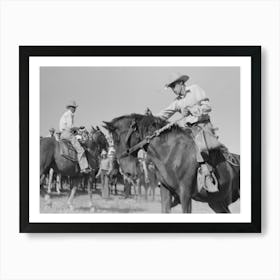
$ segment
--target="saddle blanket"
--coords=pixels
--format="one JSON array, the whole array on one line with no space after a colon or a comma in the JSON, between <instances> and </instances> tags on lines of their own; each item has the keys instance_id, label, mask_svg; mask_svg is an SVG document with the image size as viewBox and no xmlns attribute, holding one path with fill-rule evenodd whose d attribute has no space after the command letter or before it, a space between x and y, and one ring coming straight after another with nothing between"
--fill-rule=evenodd
<instances>
[{"instance_id":1,"label":"saddle blanket","mask_svg":"<svg viewBox=\"0 0 280 280\"><path fill-rule=\"evenodd\" d=\"M63 139L64 140L60 140L59 144L60 148L60 155L69 160L73 161L74 162L78 162L77 153L70 141Z\"/></svg>"}]
</instances>

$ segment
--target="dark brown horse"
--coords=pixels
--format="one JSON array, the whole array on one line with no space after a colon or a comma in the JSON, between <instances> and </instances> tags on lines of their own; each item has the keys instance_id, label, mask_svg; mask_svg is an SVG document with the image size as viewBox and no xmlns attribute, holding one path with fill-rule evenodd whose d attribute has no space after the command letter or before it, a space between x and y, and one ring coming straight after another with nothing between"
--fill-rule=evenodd
<instances>
[{"instance_id":1,"label":"dark brown horse","mask_svg":"<svg viewBox=\"0 0 280 280\"><path fill-rule=\"evenodd\" d=\"M221 151L217 150L210 151L208 161L215 169L215 174L218 180L219 186L219 192L214 193L202 192L198 192L197 183L197 173L198 165L196 157L196 147L190 130L186 130L174 125L158 134L153 133L168 124L157 117L132 114L113 119L111 122L105 122L105 128L112 134L116 151L116 155L125 172L125 162L129 161L130 169L133 163L132 156L135 159L134 164L136 168L136 160L137 152L140 148L144 148L155 167L158 178L162 187L161 190L162 212L170 212L171 208L171 204L170 193L174 198L174 204L180 201L183 213L191 213L191 199L208 203L211 208L217 213L230 213L228 206L239 198L240 176L239 166L234 166L226 161Z\"/></svg>"},{"instance_id":2,"label":"dark brown horse","mask_svg":"<svg viewBox=\"0 0 280 280\"><path fill-rule=\"evenodd\" d=\"M99 156L102 149L107 150L108 144L105 136L101 130L93 129L88 135L88 137L82 137L82 145L84 146L86 155L90 166L92 170L92 174L82 175L80 173L80 169L78 163L70 160L64 157L60 153L60 142L56 141L56 139L48 137L40 139L40 185L42 194L45 195L45 198L48 204L50 203L50 196L46 194L44 189L42 186L45 177L48 173L51 168L57 173L63 176L68 176L71 178L70 187L70 192L69 197L67 203L71 210L73 206L72 202L77 188L78 179L79 181L83 175L85 179L89 196L90 203L90 207L92 207L92 180L95 176L98 171L99 165Z\"/></svg>"}]
</instances>

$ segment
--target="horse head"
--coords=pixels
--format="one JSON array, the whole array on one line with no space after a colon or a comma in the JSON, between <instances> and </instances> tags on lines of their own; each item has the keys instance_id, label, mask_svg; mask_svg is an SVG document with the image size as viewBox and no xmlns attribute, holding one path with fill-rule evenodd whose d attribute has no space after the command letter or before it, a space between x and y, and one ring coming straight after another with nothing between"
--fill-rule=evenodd
<instances>
[{"instance_id":1,"label":"horse head","mask_svg":"<svg viewBox=\"0 0 280 280\"><path fill-rule=\"evenodd\" d=\"M105 135L104 134L99 128L97 129L96 129L92 126L91 132L89 133L90 139L90 143L89 148L92 150L99 156L100 154L103 149L107 151L109 145Z\"/></svg>"},{"instance_id":2,"label":"horse head","mask_svg":"<svg viewBox=\"0 0 280 280\"><path fill-rule=\"evenodd\" d=\"M132 153L124 156L128 149L138 144L147 136L152 134L156 130L164 125L163 121L151 115L132 114L119 117L114 119L110 122L104 122L104 126L112 136L114 144L116 151L116 155L119 161L120 165L122 169L125 173L135 173L138 167L138 163L137 156L138 150L142 148L137 149Z\"/></svg>"}]
</instances>

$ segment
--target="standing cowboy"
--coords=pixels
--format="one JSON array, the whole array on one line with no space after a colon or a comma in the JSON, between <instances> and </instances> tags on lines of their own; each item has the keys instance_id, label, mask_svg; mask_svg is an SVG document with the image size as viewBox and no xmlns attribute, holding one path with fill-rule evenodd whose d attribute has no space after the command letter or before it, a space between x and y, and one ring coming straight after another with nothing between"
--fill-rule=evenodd
<instances>
[{"instance_id":1,"label":"standing cowboy","mask_svg":"<svg viewBox=\"0 0 280 280\"><path fill-rule=\"evenodd\" d=\"M147 164L147 154L144 149L140 149L138 153L138 160L143 170L145 181L145 183L149 183L148 171Z\"/></svg>"},{"instance_id":2,"label":"standing cowboy","mask_svg":"<svg viewBox=\"0 0 280 280\"><path fill-rule=\"evenodd\" d=\"M197 85L186 86L185 84L189 78L187 75L181 75L166 85L166 88L171 88L177 98L166 108L156 115L162 119L167 120L177 112L181 113L183 116L183 126L187 127L191 127L194 135L194 139L197 147L197 160L200 165L199 173L203 179L201 181L205 189L210 192L217 192L218 190L217 184L212 175L212 169L204 160L201 154L203 147L207 147L204 136L200 135L206 131L210 134L213 139L213 144L214 142L217 148L223 146L217 139L214 133L215 130L211 124L209 114L212 109L208 99L204 90Z\"/></svg>"},{"instance_id":3,"label":"standing cowboy","mask_svg":"<svg viewBox=\"0 0 280 280\"><path fill-rule=\"evenodd\" d=\"M101 176L102 193L102 197L104 198L108 198L110 194L109 187L109 175L112 169L112 164L110 160L107 156L107 152L104 150L102 150L101 154L101 158L100 167L98 172L96 176L96 178L100 176Z\"/></svg>"},{"instance_id":4,"label":"standing cowboy","mask_svg":"<svg viewBox=\"0 0 280 280\"><path fill-rule=\"evenodd\" d=\"M77 106L78 107L75 101L73 101L66 105L66 110L60 119L59 126L59 127L61 134L61 139L65 139L69 140L77 152L77 155L79 164L81 171L79 172L84 173L88 173L91 171L89 167L87 159L85 155L85 151L84 149L76 138L74 132L75 128L74 127L74 114L76 110Z\"/></svg>"}]
</instances>

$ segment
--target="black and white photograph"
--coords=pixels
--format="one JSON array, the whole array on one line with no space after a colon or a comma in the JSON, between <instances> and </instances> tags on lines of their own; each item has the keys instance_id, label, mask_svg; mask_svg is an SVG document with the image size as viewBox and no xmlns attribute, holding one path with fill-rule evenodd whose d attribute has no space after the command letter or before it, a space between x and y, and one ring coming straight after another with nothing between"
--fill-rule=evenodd
<instances>
[{"instance_id":1,"label":"black and white photograph","mask_svg":"<svg viewBox=\"0 0 280 280\"><path fill-rule=\"evenodd\" d=\"M29 211L30 222L51 223L150 223L177 223L183 225L190 223L210 223L217 224L227 223L237 230L233 225L240 223L244 225L252 222L251 158L252 154L251 137L251 89L251 68L251 60L250 51L259 55L259 47L228 49L228 55L212 56L196 56L187 51L197 51L186 47L180 49L181 55L176 55L176 48L151 48L152 52L147 48L116 48L126 55L114 55L114 47L107 48L108 55L94 55L96 48L86 49L94 54L88 57L81 52L76 56L67 56L67 46L65 56L60 56L61 50L54 56L30 56L29 61L29 128L31 132L29 139L30 164ZM51 55L58 48L46 47ZM154 55L155 51L163 51L164 56ZM21 47L22 53L29 47ZM130 49L133 55L125 54Z\"/></svg>"},{"instance_id":2,"label":"black and white photograph","mask_svg":"<svg viewBox=\"0 0 280 280\"><path fill-rule=\"evenodd\" d=\"M76 67L41 67L40 72L40 164L41 188L50 195L41 198L41 212L61 213L65 212L138 213L156 213L165 212L185 213L230 213L230 206L233 213L240 213L240 77L240 67ZM160 188L166 188L171 194L171 205L161 205ZM218 131L217 122L222 132ZM223 144L223 139L230 148Z\"/></svg>"}]
</instances>

